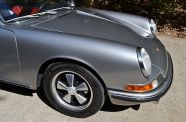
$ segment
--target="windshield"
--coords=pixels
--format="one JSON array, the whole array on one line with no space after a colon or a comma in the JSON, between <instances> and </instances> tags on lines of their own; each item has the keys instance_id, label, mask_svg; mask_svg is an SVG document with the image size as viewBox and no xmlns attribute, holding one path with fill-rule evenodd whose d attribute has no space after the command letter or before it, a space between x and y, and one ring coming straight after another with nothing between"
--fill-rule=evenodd
<instances>
[{"instance_id":1,"label":"windshield","mask_svg":"<svg viewBox=\"0 0 186 122\"><path fill-rule=\"evenodd\" d=\"M0 14L2 18L6 21L20 17L30 15L35 14L51 9L59 8L62 7L67 6L66 3L67 0L0 0Z\"/></svg>"}]
</instances>

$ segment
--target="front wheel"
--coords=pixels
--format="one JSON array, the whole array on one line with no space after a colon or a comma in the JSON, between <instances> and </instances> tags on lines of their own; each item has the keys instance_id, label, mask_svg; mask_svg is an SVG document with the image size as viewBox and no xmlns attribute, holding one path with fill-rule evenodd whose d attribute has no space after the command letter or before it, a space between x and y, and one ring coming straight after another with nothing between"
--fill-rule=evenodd
<instances>
[{"instance_id":1,"label":"front wheel","mask_svg":"<svg viewBox=\"0 0 186 122\"><path fill-rule=\"evenodd\" d=\"M100 110L104 103L105 98L104 94L104 90L101 84L97 78L90 72L86 69L78 65L72 64L61 63L59 64L55 64L51 66L47 70L45 73L43 82L44 90L49 101L54 107L56 109L60 112L73 117L83 118L88 117L94 114Z\"/></svg>"}]
</instances>

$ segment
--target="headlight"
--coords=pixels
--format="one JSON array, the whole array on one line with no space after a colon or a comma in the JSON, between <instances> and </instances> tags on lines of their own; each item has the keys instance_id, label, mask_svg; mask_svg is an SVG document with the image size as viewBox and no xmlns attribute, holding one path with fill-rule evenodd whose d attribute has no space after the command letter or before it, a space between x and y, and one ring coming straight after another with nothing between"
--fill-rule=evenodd
<instances>
[{"instance_id":1,"label":"headlight","mask_svg":"<svg viewBox=\"0 0 186 122\"><path fill-rule=\"evenodd\" d=\"M154 21L151 19L150 22L150 27L152 34L156 35L157 33L157 27Z\"/></svg>"},{"instance_id":2,"label":"headlight","mask_svg":"<svg viewBox=\"0 0 186 122\"><path fill-rule=\"evenodd\" d=\"M147 76L151 75L151 60L148 54L144 48L138 48L138 52L137 50L138 54L138 58L140 67L145 77L149 77Z\"/></svg>"}]
</instances>

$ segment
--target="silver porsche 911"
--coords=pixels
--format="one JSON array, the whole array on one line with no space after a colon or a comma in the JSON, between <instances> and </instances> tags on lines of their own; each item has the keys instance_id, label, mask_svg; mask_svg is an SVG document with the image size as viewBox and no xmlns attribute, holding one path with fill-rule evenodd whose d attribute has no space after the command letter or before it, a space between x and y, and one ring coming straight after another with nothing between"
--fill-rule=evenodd
<instances>
[{"instance_id":1,"label":"silver porsche 911","mask_svg":"<svg viewBox=\"0 0 186 122\"><path fill-rule=\"evenodd\" d=\"M112 104L129 106L130 105L137 105L144 102L157 101L167 92L171 85L173 74L173 67L171 58L164 46L156 37L156 25L154 21L150 19L133 15L103 10L79 8L72 7L74 2L66 2L63 0L43 0L43 2L37 2L37 0L26 0L22 1L14 0L0 0L0 81L35 90L40 87L44 89L46 95L48 100L54 108L60 112L73 117L88 117L94 114L101 109L106 100L110 100Z\"/></svg>"}]
</instances>

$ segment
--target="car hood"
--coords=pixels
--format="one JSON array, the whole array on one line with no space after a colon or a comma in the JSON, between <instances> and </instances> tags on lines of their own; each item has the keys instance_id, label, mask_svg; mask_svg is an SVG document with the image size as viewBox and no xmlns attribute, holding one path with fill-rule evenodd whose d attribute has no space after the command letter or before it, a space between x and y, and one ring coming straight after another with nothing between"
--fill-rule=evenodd
<instances>
[{"instance_id":1,"label":"car hood","mask_svg":"<svg viewBox=\"0 0 186 122\"><path fill-rule=\"evenodd\" d=\"M139 36L141 36L146 37L151 35L151 33L149 30L149 23L147 18L145 18L133 15L125 14L120 13L116 14L117 12L106 11L94 9L75 9L74 11L66 10L66 12L63 11L62 15L61 17L61 13L57 15L58 16L53 18L45 21L34 24L32 27L42 28L43 29L59 31L60 32L74 34L86 36L100 38L112 39L112 37L118 37L118 38L124 35L126 35L129 37L139 38Z\"/></svg>"},{"instance_id":2,"label":"car hood","mask_svg":"<svg viewBox=\"0 0 186 122\"><path fill-rule=\"evenodd\" d=\"M148 32L143 31L145 30L149 30L144 27L142 23L143 19L145 24L147 20L148 19L126 14L124 14L120 16L121 18L114 16L110 13L106 11L103 11L91 9L77 9L72 12L68 13L69 9L65 11L69 14L62 15L64 16L58 15L55 16L57 17L53 17L44 21L40 21L39 23L32 24L31 27L36 29L40 29L49 31L58 32L66 34L70 34L88 37L102 39L112 41L119 43L131 45L137 47L141 47L145 48L150 55L152 62L155 66L159 67L160 70L165 72L167 68L166 66L167 60L167 55L166 51L164 47L158 39L152 35L150 37L146 37L142 36L140 32L142 32L148 34ZM138 23L133 22L133 24L129 24L128 22L130 18L134 18L137 20L141 21L141 24L136 24ZM144 29L139 29L142 28Z\"/></svg>"}]
</instances>

